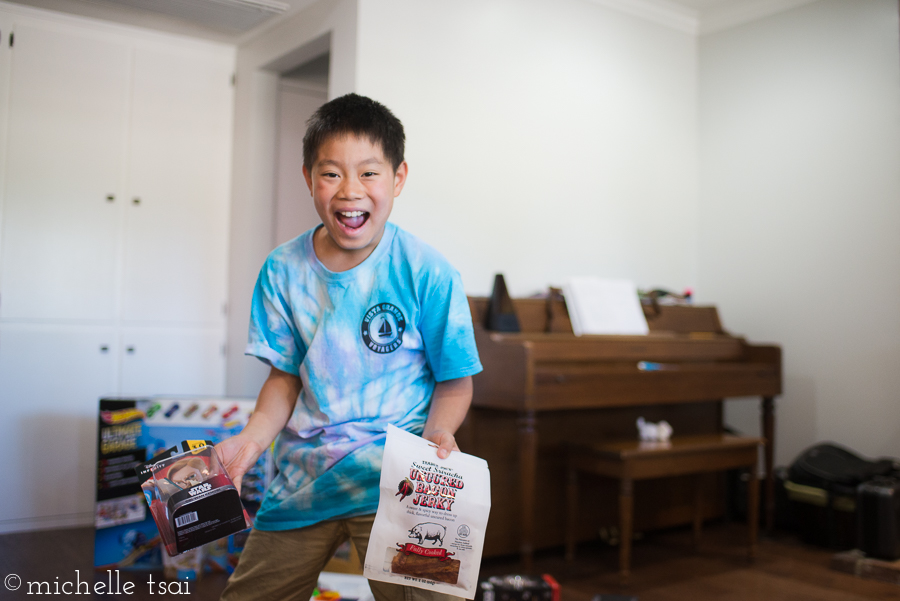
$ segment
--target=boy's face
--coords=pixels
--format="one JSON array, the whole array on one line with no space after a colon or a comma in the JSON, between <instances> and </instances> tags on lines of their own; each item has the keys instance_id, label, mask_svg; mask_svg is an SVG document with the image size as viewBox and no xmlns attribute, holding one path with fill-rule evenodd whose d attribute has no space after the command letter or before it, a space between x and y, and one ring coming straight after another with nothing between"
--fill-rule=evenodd
<instances>
[{"instance_id":1,"label":"boy's face","mask_svg":"<svg viewBox=\"0 0 900 601\"><path fill-rule=\"evenodd\" d=\"M346 135L330 137L320 148L316 160L310 171L304 166L303 171L317 211L329 236L323 239L326 256L349 255L363 260L374 250L381 238L385 224L391 212L394 198L400 194L405 182L408 168L404 161L394 173L392 165L385 157L379 144L374 144L367 138Z\"/></svg>"}]
</instances>

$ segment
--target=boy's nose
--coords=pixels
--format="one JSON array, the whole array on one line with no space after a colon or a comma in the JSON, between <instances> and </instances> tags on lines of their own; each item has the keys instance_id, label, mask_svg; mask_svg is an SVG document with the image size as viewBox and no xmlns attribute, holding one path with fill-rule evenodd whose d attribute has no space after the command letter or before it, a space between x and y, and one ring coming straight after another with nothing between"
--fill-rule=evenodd
<instances>
[{"instance_id":1,"label":"boy's nose","mask_svg":"<svg viewBox=\"0 0 900 601\"><path fill-rule=\"evenodd\" d=\"M365 194L365 188L359 180L355 178L347 178L343 180L343 184L341 189L342 197L353 199L362 198Z\"/></svg>"}]
</instances>

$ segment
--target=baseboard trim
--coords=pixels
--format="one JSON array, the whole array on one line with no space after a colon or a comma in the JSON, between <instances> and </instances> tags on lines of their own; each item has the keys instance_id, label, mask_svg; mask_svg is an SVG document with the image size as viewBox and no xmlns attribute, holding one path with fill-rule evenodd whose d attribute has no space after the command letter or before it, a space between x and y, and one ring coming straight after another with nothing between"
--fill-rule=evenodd
<instances>
[{"instance_id":1,"label":"baseboard trim","mask_svg":"<svg viewBox=\"0 0 900 601\"><path fill-rule=\"evenodd\" d=\"M53 516L44 516L40 517L0 520L0 534L30 531L76 527L93 526L94 522L94 515L92 511L88 513L82 513Z\"/></svg>"}]
</instances>

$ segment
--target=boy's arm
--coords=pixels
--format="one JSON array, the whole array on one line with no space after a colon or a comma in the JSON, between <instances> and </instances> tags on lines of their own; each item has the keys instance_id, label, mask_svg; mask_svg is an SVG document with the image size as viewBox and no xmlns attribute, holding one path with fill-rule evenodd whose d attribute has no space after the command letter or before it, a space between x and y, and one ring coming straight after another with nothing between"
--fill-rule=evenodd
<instances>
[{"instance_id":1,"label":"boy's arm","mask_svg":"<svg viewBox=\"0 0 900 601\"><path fill-rule=\"evenodd\" d=\"M472 379L470 376L436 383L429 412L422 437L438 445L437 455L441 458L446 458L452 450L459 451L454 435L464 419L471 403L473 391Z\"/></svg>"},{"instance_id":2,"label":"boy's arm","mask_svg":"<svg viewBox=\"0 0 900 601\"><path fill-rule=\"evenodd\" d=\"M219 457L239 491L242 477L254 464L288 422L302 387L302 382L299 377L282 371L273 367L259 394L255 408L247 424L239 434L225 440L216 446Z\"/></svg>"}]
</instances>

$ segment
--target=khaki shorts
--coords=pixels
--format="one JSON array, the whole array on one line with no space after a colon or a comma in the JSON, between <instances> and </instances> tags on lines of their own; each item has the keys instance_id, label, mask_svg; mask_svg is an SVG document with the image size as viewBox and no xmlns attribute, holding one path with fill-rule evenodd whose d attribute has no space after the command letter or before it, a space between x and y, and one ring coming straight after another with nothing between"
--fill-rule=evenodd
<instances>
[{"instance_id":1,"label":"khaki shorts","mask_svg":"<svg viewBox=\"0 0 900 601\"><path fill-rule=\"evenodd\" d=\"M324 522L303 528L276 532L252 530L235 571L230 578L221 599L225 601L289 601L309 601L318 579L319 574L341 544L348 539L352 541L362 562L365 557L374 515ZM370 580L369 584L376 601L458 601L458 597L417 588Z\"/></svg>"}]
</instances>

